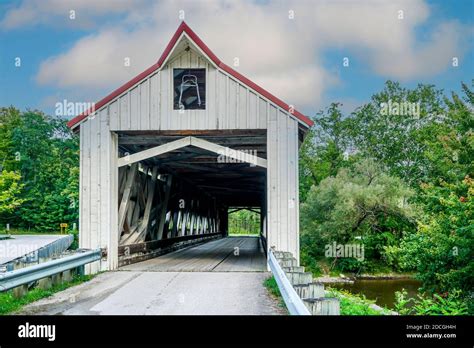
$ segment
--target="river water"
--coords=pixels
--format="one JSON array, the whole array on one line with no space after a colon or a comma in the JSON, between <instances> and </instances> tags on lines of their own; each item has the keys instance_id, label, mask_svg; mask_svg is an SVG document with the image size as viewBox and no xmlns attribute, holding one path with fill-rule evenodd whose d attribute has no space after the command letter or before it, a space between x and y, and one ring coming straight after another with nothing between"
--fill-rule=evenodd
<instances>
[{"instance_id":1,"label":"river water","mask_svg":"<svg viewBox=\"0 0 474 348\"><path fill-rule=\"evenodd\" d=\"M344 289L356 294L363 294L368 299L374 300L380 306L392 309L394 308L395 298L395 292L404 289L408 292L408 297L416 297L419 287L421 287L421 283L417 280L405 278L407 279L391 279L361 280L357 280L352 284L340 283L336 284L332 284L329 286L339 289Z\"/></svg>"}]
</instances>

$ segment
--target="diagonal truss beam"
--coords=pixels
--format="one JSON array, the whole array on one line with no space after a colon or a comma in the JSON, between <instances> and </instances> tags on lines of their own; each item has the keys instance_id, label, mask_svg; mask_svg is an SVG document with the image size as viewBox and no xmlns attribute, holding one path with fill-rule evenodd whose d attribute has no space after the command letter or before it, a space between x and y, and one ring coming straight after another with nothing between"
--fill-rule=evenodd
<instances>
[{"instance_id":1,"label":"diagonal truss beam","mask_svg":"<svg viewBox=\"0 0 474 348\"><path fill-rule=\"evenodd\" d=\"M256 166L267 168L267 160L243 151L233 149L201 139L189 136L136 153L119 158L117 162L118 167L120 167L141 161L189 146L197 147L217 154L224 157L231 158L240 162L249 163Z\"/></svg>"}]
</instances>

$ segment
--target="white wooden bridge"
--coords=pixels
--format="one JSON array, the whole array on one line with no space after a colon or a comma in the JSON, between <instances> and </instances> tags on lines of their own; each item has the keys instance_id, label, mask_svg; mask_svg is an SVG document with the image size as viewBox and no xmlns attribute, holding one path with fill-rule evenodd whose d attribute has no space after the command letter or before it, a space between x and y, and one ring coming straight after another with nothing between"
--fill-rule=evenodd
<instances>
[{"instance_id":1,"label":"white wooden bridge","mask_svg":"<svg viewBox=\"0 0 474 348\"><path fill-rule=\"evenodd\" d=\"M68 125L80 135L80 206L79 239L81 248L97 250L74 261L87 260L86 273L106 271L89 282L27 307L25 313L56 314L281 314L282 310L269 295L262 283L273 272L290 314L330 314L333 300L324 299L324 287L312 283L312 275L299 266L298 150L312 121L295 109L237 72L221 61L183 21L156 63L97 103L95 107L71 120ZM260 231L257 237L228 237L229 213L248 208L260 215Z\"/></svg>"},{"instance_id":2,"label":"white wooden bridge","mask_svg":"<svg viewBox=\"0 0 474 348\"><path fill-rule=\"evenodd\" d=\"M88 266L88 272L94 273L100 270L114 270L121 266L151 258L190 244L228 236L228 216L230 208L249 208L260 212L260 237L266 254L270 247L290 252L299 260L299 247L298 150L312 121L289 104L285 103L221 61L183 21L158 61L149 68L95 104L95 108L71 120L68 125L80 135L80 219L79 224L80 246L89 249L102 248L103 259Z\"/></svg>"}]
</instances>

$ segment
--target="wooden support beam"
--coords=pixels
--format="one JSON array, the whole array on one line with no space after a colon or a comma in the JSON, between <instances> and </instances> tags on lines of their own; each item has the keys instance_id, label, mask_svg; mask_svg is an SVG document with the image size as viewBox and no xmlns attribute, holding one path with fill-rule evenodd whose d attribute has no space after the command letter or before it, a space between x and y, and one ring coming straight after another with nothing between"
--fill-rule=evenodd
<instances>
[{"instance_id":1,"label":"wooden support beam","mask_svg":"<svg viewBox=\"0 0 474 348\"><path fill-rule=\"evenodd\" d=\"M201 139L194 137L190 137L191 145L228 157L238 160L242 162L246 162L260 167L267 168L267 160L250 154L242 151L236 150L223 146Z\"/></svg>"},{"instance_id":2,"label":"wooden support beam","mask_svg":"<svg viewBox=\"0 0 474 348\"><path fill-rule=\"evenodd\" d=\"M125 165L141 161L173 151L174 151L187 146L194 146L227 157L243 162L249 163L260 167L267 168L267 160L256 156L249 153L233 149L194 137L186 137L181 139L177 140L161 145L130 155L117 159L118 167L125 166Z\"/></svg>"},{"instance_id":3,"label":"wooden support beam","mask_svg":"<svg viewBox=\"0 0 474 348\"><path fill-rule=\"evenodd\" d=\"M145 209L144 216L142 223L142 229L147 230L149 225L150 219L150 215L153 201L154 197L157 178L158 171L158 167L154 166L152 170L152 176L148 185L149 185L148 190L148 196L146 201L146 205Z\"/></svg>"},{"instance_id":4,"label":"wooden support beam","mask_svg":"<svg viewBox=\"0 0 474 348\"><path fill-rule=\"evenodd\" d=\"M118 219L119 224L118 225L118 236L120 240L120 235L122 231L124 222L126 217L127 210L130 200L130 195L132 187L133 182L135 181L135 177L137 172L137 163L133 163L129 170L127 178L119 210Z\"/></svg>"},{"instance_id":5,"label":"wooden support beam","mask_svg":"<svg viewBox=\"0 0 474 348\"><path fill-rule=\"evenodd\" d=\"M190 145L190 137L186 137L181 139L155 147L130 155L123 157L118 159L117 163L118 167L124 166L128 164L135 163L153 157L188 146Z\"/></svg>"},{"instance_id":6,"label":"wooden support beam","mask_svg":"<svg viewBox=\"0 0 474 348\"><path fill-rule=\"evenodd\" d=\"M164 199L162 203L162 207L159 219L159 225L158 229L157 238L155 239L159 240L162 239L165 225L165 222L168 204L171 190L172 182L172 176L168 175L166 182L166 184L164 190L165 190Z\"/></svg>"},{"instance_id":7,"label":"wooden support beam","mask_svg":"<svg viewBox=\"0 0 474 348\"><path fill-rule=\"evenodd\" d=\"M155 186L157 178L158 167L154 166L152 172L152 176L148 179L147 186L147 195L143 217L138 228L136 232L130 235L125 239L123 240L121 244L131 244L140 242L144 242L148 231L150 216L152 208L152 204L155 192Z\"/></svg>"}]
</instances>

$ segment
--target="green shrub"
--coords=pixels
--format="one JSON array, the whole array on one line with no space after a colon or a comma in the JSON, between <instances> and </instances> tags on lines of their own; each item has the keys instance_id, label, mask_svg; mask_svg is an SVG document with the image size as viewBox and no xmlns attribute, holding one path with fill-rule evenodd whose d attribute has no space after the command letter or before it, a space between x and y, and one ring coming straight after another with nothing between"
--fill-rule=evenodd
<instances>
[{"instance_id":1,"label":"green shrub","mask_svg":"<svg viewBox=\"0 0 474 348\"><path fill-rule=\"evenodd\" d=\"M403 290L400 292L396 292L396 299L395 310L403 315L467 315L469 312L467 303L461 296L461 290L456 290L442 296L438 294L428 295L418 294L417 298L407 298L407 292Z\"/></svg>"},{"instance_id":2,"label":"green shrub","mask_svg":"<svg viewBox=\"0 0 474 348\"><path fill-rule=\"evenodd\" d=\"M347 291L341 290L337 290L332 288L328 288L328 292L326 297L334 297L339 298L340 302L340 315L379 315L388 314L388 309L386 313L385 312L377 311L369 306L376 302L368 299L364 295L354 294Z\"/></svg>"}]
</instances>

